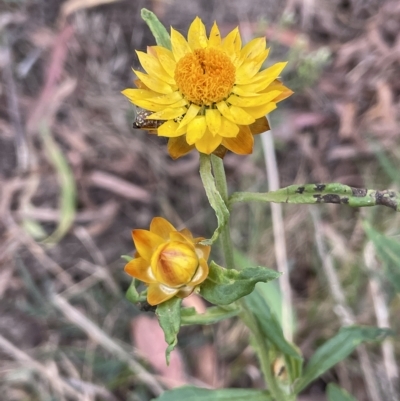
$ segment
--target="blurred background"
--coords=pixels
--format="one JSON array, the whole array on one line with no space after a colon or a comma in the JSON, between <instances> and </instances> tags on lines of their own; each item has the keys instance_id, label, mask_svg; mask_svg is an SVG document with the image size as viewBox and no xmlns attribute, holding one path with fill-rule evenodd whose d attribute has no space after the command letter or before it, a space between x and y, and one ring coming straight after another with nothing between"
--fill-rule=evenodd
<instances>
[{"instance_id":1,"label":"blurred background","mask_svg":"<svg viewBox=\"0 0 400 401\"><path fill-rule=\"evenodd\" d=\"M281 186L321 182L338 182L358 187L399 189L400 27L400 2L396 0L185 0L1 0L0 7L0 398L5 401L64 400L148 401L162 389L188 384L210 387L263 387L262 378L245 328L235 319L210 327L183 327L179 336L179 350L174 352L170 367L165 367L165 343L152 313L143 312L123 297L131 279L124 273L122 254L133 254L132 228L147 228L153 216L163 216L180 228L187 227L198 236L210 236L217 225L198 176L198 156L194 153L173 162L168 155L164 139L131 129L136 110L119 92L134 85L131 67L139 68L135 49L144 50L155 41L139 15L143 6L155 12L166 27L173 26L185 35L194 16L200 16L209 30L215 19L223 35L239 25L244 43L257 36L266 36L272 51L267 63L290 60L281 78L295 93L270 115ZM294 339L307 361L319 345L336 333L343 324L325 272L326 259L331 261L356 324L389 326L399 333L400 300L391 277L385 274L366 236L362 221L367 218L377 231L398 242L400 217L388 208L356 210L336 205L309 206L284 205L282 209L294 312ZM238 264L256 264L277 268L270 206L255 204L234 207L232 227ZM299 399L303 401L324 401L327 382L336 382L361 401L369 400L359 354L355 353L309 387ZM265 191L269 188L262 147L258 141L253 155L244 158L230 153L224 159L231 191ZM366 351L383 398L398 374L399 341L387 347L369 346ZM185 303L204 311L205 304L194 296ZM278 306L281 299L276 287L271 287L271 302ZM325 242L322 250L317 247L316 237ZM217 249L211 257L223 262ZM309 215L316 208L320 215Z\"/></svg>"}]
</instances>

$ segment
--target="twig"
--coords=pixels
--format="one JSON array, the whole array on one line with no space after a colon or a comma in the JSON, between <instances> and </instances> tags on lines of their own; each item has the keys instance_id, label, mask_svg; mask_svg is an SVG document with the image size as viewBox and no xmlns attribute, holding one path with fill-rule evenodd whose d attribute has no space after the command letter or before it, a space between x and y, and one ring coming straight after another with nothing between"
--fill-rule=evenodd
<instances>
[{"instance_id":1,"label":"twig","mask_svg":"<svg viewBox=\"0 0 400 401\"><path fill-rule=\"evenodd\" d=\"M16 360L23 363L25 366L27 365L36 371L42 376L47 379L50 384L56 389L60 389L70 396L74 397L75 399L82 400L83 395L77 391L63 379L49 372L49 370L44 366L32 358L27 354L21 350L16 347L10 342L2 336L0 334L0 346L2 350Z\"/></svg>"},{"instance_id":2,"label":"twig","mask_svg":"<svg viewBox=\"0 0 400 401\"><path fill-rule=\"evenodd\" d=\"M145 384L152 390L155 395L160 395L163 391L163 389L157 380L148 372L135 360L130 356L128 352L119 345L102 330L79 311L71 305L63 298L56 294L51 297L51 300L55 307L59 309L70 322L78 326L86 333L88 337L101 346L120 360L126 363L141 382Z\"/></svg>"},{"instance_id":3,"label":"twig","mask_svg":"<svg viewBox=\"0 0 400 401\"><path fill-rule=\"evenodd\" d=\"M282 305L282 323L284 336L291 343L293 339L293 319L292 298L289 273L289 269L287 257L285 234L282 209L281 204L271 203L272 220L274 237L274 244L276 259L278 270L283 273L279 280L280 288L283 300ZM274 191L279 189L279 177L273 139L271 131L267 131L261 135L268 179L269 190Z\"/></svg>"},{"instance_id":4,"label":"twig","mask_svg":"<svg viewBox=\"0 0 400 401\"><path fill-rule=\"evenodd\" d=\"M355 318L351 310L347 305L344 293L335 270L332 259L325 247L322 234L323 232L318 211L314 208L309 209L313 221L315 233L315 240L319 256L321 260L322 267L327 279L327 281L332 297L335 303L334 311L340 319L342 326L355 325ZM381 401L379 389L370 359L364 344L357 347L357 352L366 387L370 400L375 401Z\"/></svg>"},{"instance_id":5,"label":"twig","mask_svg":"<svg viewBox=\"0 0 400 401\"><path fill-rule=\"evenodd\" d=\"M12 58L10 50L7 43L7 35L4 35L6 41L6 45L4 53L5 62L3 68L3 78L7 88L6 95L8 110L9 115L13 125L15 134L15 145L18 164L18 168L20 172L24 172L28 170L30 157L28 143L26 137L26 133L23 126L18 102L17 91L13 76L12 67Z\"/></svg>"},{"instance_id":6,"label":"twig","mask_svg":"<svg viewBox=\"0 0 400 401\"><path fill-rule=\"evenodd\" d=\"M377 319L378 327L390 328L389 315L388 309L385 301L385 297L379 281L377 277L378 271L378 267L374 247L372 242L368 242L364 249L364 261L366 266L370 273L369 278L369 286L371 295L373 302L375 313ZM394 348L392 340L388 338L382 342L381 346L383 358L383 362L387 377L389 386L388 391L392 400L395 401L395 386L399 378L399 371L396 362Z\"/></svg>"}]
</instances>

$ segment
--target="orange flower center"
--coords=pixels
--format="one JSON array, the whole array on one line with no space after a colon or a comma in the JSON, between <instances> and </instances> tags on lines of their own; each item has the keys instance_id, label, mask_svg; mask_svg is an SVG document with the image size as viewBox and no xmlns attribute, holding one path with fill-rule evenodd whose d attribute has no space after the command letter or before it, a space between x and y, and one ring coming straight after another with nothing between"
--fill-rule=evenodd
<instances>
[{"instance_id":1,"label":"orange flower center","mask_svg":"<svg viewBox=\"0 0 400 401\"><path fill-rule=\"evenodd\" d=\"M235 82L235 68L229 57L221 50L210 48L204 49L197 49L192 52L187 54L178 61L175 71L175 80L180 91L187 100L200 106L205 105L209 106L213 103L221 101L229 95Z\"/></svg>"},{"instance_id":2,"label":"orange flower center","mask_svg":"<svg viewBox=\"0 0 400 401\"><path fill-rule=\"evenodd\" d=\"M162 246L159 253L153 270L155 274L157 281L170 287L179 287L189 283L196 272L199 264L198 258L194 249L188 245L178 242L170 242Z\"/></svg>"}]
</instances>

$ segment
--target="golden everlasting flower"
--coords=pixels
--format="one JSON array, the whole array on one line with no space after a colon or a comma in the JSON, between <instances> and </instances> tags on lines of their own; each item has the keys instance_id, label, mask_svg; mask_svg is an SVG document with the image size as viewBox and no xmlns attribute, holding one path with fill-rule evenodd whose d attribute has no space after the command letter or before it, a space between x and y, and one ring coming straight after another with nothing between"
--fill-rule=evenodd
<instances>
[{"instance_id":1,"label":"golden everlasting flower","mask_svg":"<svg viewBox=\"0 0 400 401\"><path fill-rule=\"evenodd\" d=\"M125 266L125 272L148 285L147 300L150 305L157 305L175 296L183 298L191 294L197 285L201 284L207 277L209 272L207 261L211 247L198 244L205 238L194 238L189 230L185 229L178 231L166 220L160 217L154 217L150 225L150 230L137 229L132 231L133 240L137 251L134 259Z\"/></svg>"},{"instance_id":2,"label":"golden everlasting flower","mask_svg":"<svg viewBox=\"0 0 400 401\"><path fill-rule=\"evenodd\" d=\"M170 138L168 144L169 153L175 159L196 148L200 153L223 155L227 149L238 154L251 154L253 147L253 135L269 129L265 115L276 109L276 104L293 93L277 79L287 62L277 63L260 72L261 68L269 53L265 38L255 38L242 47L241 37L237 27L222 39L216 22L207 38L205 26L197 16L190 26L187 40L177 31L171 28L171 39L172 51L160 46L149 47L147 53L137 51L140 62L147 74L134 70L138 78L137 83L138 89L127 89L122 92L134 104L153 113L146 118L163 122L157 129L158 135Z\"/></svg>"}]
</instances>

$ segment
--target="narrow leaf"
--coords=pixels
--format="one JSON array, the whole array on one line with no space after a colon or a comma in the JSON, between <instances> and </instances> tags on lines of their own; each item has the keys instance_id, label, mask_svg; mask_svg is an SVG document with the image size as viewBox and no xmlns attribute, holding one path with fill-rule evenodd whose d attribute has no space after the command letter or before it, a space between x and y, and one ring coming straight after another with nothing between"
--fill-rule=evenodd
<instances>
[{"instance_id":1,"label":"narrow leaf","mask_svg":"<svg viewBox=\"0 0 400 401\"><path fill-rule=\"evenodd\" d=\"M170 50L171 50L171 43L170 36L167 31L163 24L159 21L157 17L154 13L147 9L143 8L141 11L141 15L142 19L146 22L155 38L157 44Z\"/></svg>"},{"instance_id":2,"label":"narrow leaf","mask_svg":"<svg viewBox=\"0 0 400 401\"><path fill-rule=\"evenodd\" d=\"M40 132L46 153L56 172L61 191L59 203L60 213L60 220L54 232L42 242L44 243L57 243L65 236L71 227L75 217L76 209L76 186L74 177L67 160L58 145L54 140L47 125L43 123L40 128Z\"/></svg>"},{"instance_id":3,"label":"narrow leaf","mask_svg":"<svg viewBox=\"0 0 400 401\"><path fill-rule=\"evenodd\" d=\"M327 391L328 401L358 401L346 391L338 386L332 383L330 383L327 388Z\"/></svg>"},{"instance_id":4,"label":"narrow leaf","mask_svg":"<svg viewBox=\"0 0 400 401\"><path fill-rule=\"evenodd\" d=\"M164 392L161 396L152 401L231 401L274 401L269 392L265 390L239 389L227 389L211 390L189 386L175 389Z\"/></svg>"},{"instance_id":5,"label":"narrow leaf","mask_svg":"<svg viewBox=\"0 0 400 401\"><path fill-rule=\"evenodd\" d=\"M211 171L211 157L200 153L200 174L209 202L211 206L215 211L218 223L218 226L210 240L201 241L203 245L211 245L215 242L219 235L222 229L228 221L229 217L229 212L227 207L223 199L217 189L215 183L214 178Z\"/></svg>"},{"instance_id":6,"label":"narrow leaf","mask_svg":"<svg viewBox=\"0 0 400 401\"><path fill-rule=\"evenodd\" d=\"M206 312L201 314L197 313L194 308L185 308L181 309L181 325L193 325L197 324L206 325L212 324L238 315L240 311L240 309L236 307L221 307L217 306L207 308Z\"/></svg>"},{"instance_id":7,"label":"narrow leaf","mask_svg":"<svg viewBox=\"0 0 400 401\"><path fill-rule=\"evenodd\" d=\"M246 303L254 315L265 337L274 344L277 349L283 354L302 362L302 357L295 349L284 337L282 329L275 314L271 312L269 306L258 289L259 286L266 285L264 284L258 284L256 290L245 298Z\"/></svg>"},{"instance_id":8,"label":"narrow leaf","mask_svg":"<svg viewBox=\"0 0 400 401\"><path fill-rule=\"evenodd\" d=\"M372 341L383 341L387 335L391 335L391 330L372 327L353 326L340 329L338 334L323 344L314 354L307 365L302 378L295 384L295 392L298 393L302 390L309 384L329 369L344 359L355 350L356 347L362 343Z\"/></svg>"},{"instance_id":9,"label":"narrow leaf","mask_svg":"<svg viewBox=\"0 0 400 401\"><path fill-rule=\"evenodd\" d=\"M180 325L181 316L180 311L181 307L182 299L175 297L171 299L158 305L156 312L161 327L164 332L165 340L168 345L166 352L166 359L167 365L169 364L170 354L175 347L177 343L177 335L179 331Z\"/></svg>"}]
</instances>

